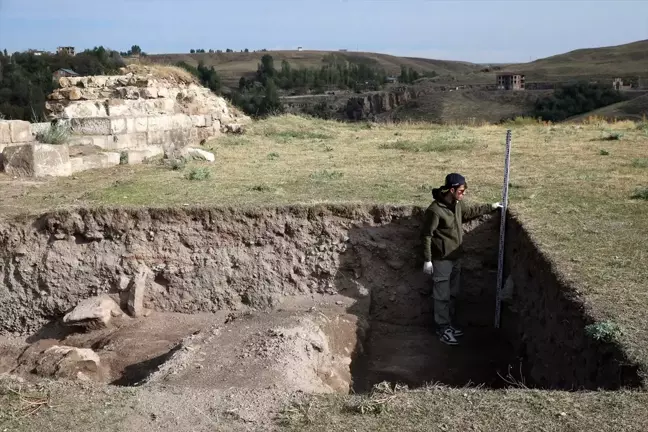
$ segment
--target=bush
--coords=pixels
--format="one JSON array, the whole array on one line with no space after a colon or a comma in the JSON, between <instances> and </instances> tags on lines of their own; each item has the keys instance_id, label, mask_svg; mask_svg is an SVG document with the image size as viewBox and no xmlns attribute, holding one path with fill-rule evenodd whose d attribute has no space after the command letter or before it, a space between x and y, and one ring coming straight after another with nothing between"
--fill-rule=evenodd
<instances>
[{"instance_id":1,"label":"bush","mask_svg":"<svg viewBox=\"0 0 648 432\"><path fill-rule=\"evenodd\" d=\"M635 168L648 168L648 158L634 158L632 162L632 166Z\"/></svg>"},{"instance_id":2,"label":"bush","mask_svg":"<svg viewBox=\"0 0 648 432\"><path fill-rule=\"evenodd\" d=\"M637 187L631 197L633 199L635 199L648 200L648 187Z\"/></svg>"},{"instance_id":3,"label":"bush","mask_svg":"<svg viewBox=\"0 0 648 432\"><path fill-rule=\"evenodd\" d=\"M604 149L601 149L599 153L601 156L605 156L610 155L610 152Z\"/></svg>"},{"instance_id":4,"label":"bush","mask_svg":"<svg viewBox=\"0 0 648 432\"><path fill-rule=\"evenodd\" d=\"M210 173L209 169L208 169L204 167L194 167L196 168L192 168L189 172L185 174L185 178L189 180L205 180L209 178L211 173Z\"/></svg>"},{"instance_id":5,"label":"bush","mask_svg":"<svg viewBox=\"0 0 648 432\"><path fill-rule=\"evenodd\" d=\"M611 85L593 84L586 82L582 82L574 84L565 85L556 89L552 95L541 98L536 101L534 111L534 116L539 117L545 120L554 122L564 120L572 116L588 112L598 108L622 101L626 99L619 91L613 89Z\"/></svg>"},{"instance_id":6,"label":"bush","mask_svg":"<svg viewBox=\"0 0 648 432\"><path fill-rule=\"evenodd\" d=\"M592 324L585 327L585 333L589 336L596 340L609 343L614 341L618 339L622 332L618 324L611 321L605 321L593 324Z\"/></svg>"},{"instance_id":7,"label":"bush","mask_svg":"<svg viewBox=\"0 0 648 432\"><path fill-rule=\"evenodd\" d=\"M53 123L44 130L36 134L36 140L41 143L48 144L58 145L65 144L69 141L70 135L70 128L66 125L58 123Z\"/></svg>"}]
</instances>

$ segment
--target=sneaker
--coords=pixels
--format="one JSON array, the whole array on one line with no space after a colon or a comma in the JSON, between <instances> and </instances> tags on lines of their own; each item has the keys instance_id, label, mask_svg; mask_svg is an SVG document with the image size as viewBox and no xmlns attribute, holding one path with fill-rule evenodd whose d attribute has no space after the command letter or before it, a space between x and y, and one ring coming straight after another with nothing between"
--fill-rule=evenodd
<instances>
[{"instance_id":1,"label":"sneaker","mask_svg":"<svg viewBox=\"0 0 648 432\"><path fill-rule=\"evenodd\" d=\"M444 343L448 345L458 345L459 343L456 338L453 332L452 328L448 327L443 330L439 331L439 340Z\"/></svg>"},{"instance_id":2,"label":"sneaker","mask_svg":"<svg viewBox=\"0 0 648 432\"><path fill-rule=\"evenodd\" d=\"M464 333L461 329L451 325L450 327L448 328L452 330L454 336L456 337L460 337L464 335Z\"/></svg>"}]
</instances>

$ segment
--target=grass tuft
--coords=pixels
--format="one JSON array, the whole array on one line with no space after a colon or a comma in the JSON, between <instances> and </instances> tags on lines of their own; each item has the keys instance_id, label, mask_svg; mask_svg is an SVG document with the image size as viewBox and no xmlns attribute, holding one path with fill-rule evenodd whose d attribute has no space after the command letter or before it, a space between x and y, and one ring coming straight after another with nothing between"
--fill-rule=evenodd
<instances>
[{"instance_id":1,"label":"grass tuft","mask_svg":"<svg viewBox=\"0 0 648 432\"><path fill-rule=\"evenodd\" d=\"M635 158L634 160L633 158L631 165L635 168L648 168L648 158Z\"/></svg>"},{"instance_id":2,"label":"grass tuft","mask_svg":"<svg viewBox=\"0 0 648 432\"><path fill-rule=\"evenodd\" d=\"M185 174L185 178L189 180L205 180L209 178L211 174L211 173L208 168L204 167L194 167Z\"/></svg>"},{"instance_id":3,"label":"grass tuft","mask_svg":"<svg viewBox=\"0 0 648 432\"><path fill-rule=\"evenodd\" d=\"M640 187L636 188L631 197L633 199L648 200L648 187Z\"/></svg>"},{"instance_id":4,"label":"grass tuft","mask_svg":"<svg viewBox=\"0 0 648 432\"><path fill-rule=\"evenodd\" d=\"M268 154L268 159L271 160L276 160L280 158L280 157L279 153L275 152L272 152Z\"/></svg>"},{"instance_id":5,"label":"grass tuft","mask_svg":"<svg viewBox=\"0 0 648 432\"><path fill-rule=\"evenodd\" d=\"M599 152L599 154L602 156L606 156L610 155L610 152L608 150L602 149Z\"/></svg>"},{"instance_id":6,"label":"grass tuft","mask_svg":"<svg viewBox=\"0 0 648 432\"><path fill-rule=\"evenodd\" d=\"M36 140L41 143L45 144L60 145L65 144L69 141L71 133L70 127L64 124L58 123L52 123L45 129L41 131L36 134Z\"/></svg>"},{"instance_id":7,"label":"grass tuft","mask_svg":"<svg viewBox=\"0 0 648 432\"><path fill-rule=\"evenodd\" d=\"M609 343L617 340L622 333L621 329L619 325L611 321L605 321L592 324L585 327L585 333L590 337L598 341Z\"/></svg>"},{"instance_id":8,"label":"grass tuft","mask_svg":"<svg viewBox=\"0 0 648 432\"><path fill-rule=\"evenodd\" d=\"M322 182L332 180L336 180L340 179L345 175L342 172L334 170L330 171L325 169L324 170L318 171L311 174L310 177L313 180Z\"/></svg>"}]
</instances>

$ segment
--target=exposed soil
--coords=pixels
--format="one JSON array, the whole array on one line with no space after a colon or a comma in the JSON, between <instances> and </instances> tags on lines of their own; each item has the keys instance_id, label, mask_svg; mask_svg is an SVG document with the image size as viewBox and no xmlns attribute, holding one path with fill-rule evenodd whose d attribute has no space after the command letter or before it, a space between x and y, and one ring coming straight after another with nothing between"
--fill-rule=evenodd
<instances>
[{"instance_id":1,"label":"exposed soil","mask_svg":"<svg viewBox=\"0 0 648 432\"><path fill-rule=\"evenodd\" d=\"M466 225L463 290L458 307L458 324L467 332L460 347L446 347L434 336L430 279L420 271L419 234L422 210L414 208L334 206L326 207L298 207L244 211L215 209L169 210L102 210L46 215L36 221L19 221L0 225L0 298L5 306L0 314L0 329L13 338L0 341L0 370L30 377L41 352L54 344L93 348L109 371L106 383L149 388L176 388L180 392L238 390L238 396L275 392L361 392L384 380L416 387L433 381L453 386L476 385L497 388L509 385L513 379L529 386L567 389L642 385L636 368L628 363L620 347L590 342L582 328L589 321L576 299L568 297L569 287L561 284L547 262L514 219L510 223L507 266L516 289L503 311L503 330L493 330L497 245L497 218L485 218ZM143 264L154 274L146 284L145 306L154 312L146 318L115 318L109 329L80 333L58 326L61 316L84 298L106 292L120 300L126 311L124 285Z\"/></svg>"}]
</instances>

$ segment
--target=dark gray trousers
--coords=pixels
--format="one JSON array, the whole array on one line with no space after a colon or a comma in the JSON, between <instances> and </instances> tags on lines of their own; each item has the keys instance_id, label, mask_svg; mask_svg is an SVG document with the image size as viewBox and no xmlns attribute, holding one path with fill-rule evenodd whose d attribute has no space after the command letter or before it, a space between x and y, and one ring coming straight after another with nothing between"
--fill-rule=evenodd
<instances>
[{"instance_id":1,"label":"dark gray trousers","mask_svg":"<svg viewBox=\"0 0 648 432\"><path fill-rule=\"evenodd\" d=\"M440 261L433 261L433 283L434 317L437 328L442 329L452 324L454 319L456 298L460 291L461 260L442 260Z\"/></svg>"}]
</instances>

